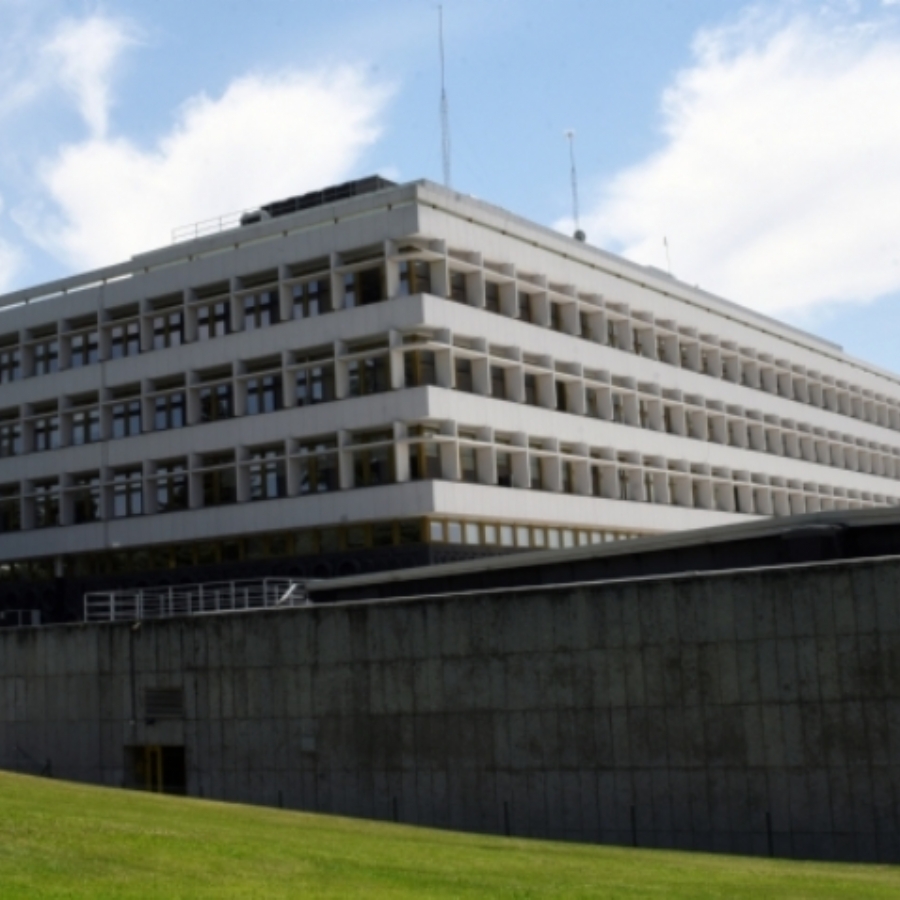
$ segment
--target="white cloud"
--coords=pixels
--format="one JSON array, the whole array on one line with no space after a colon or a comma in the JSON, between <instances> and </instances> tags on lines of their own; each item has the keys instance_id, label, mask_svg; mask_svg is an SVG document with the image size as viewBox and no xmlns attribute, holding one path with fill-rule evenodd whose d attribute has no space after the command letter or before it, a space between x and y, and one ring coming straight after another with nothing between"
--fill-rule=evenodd
<instances>
[{"instance_id":1,"label":"white cloud","mask_svg":"<svg viewBox=\"0 0 900 900\"><path fill-rule=\"evenodd\" d=\"M21 259L18 250L0 237L0 295L13 285L15 277L19 270ZM0 196L0 216L3 212L4 204L2 196Z\"/></svg>"},{"instance_id":2,"label":"white cloud","mask_svg":"<svg viewBox=\"0 0 900 900\"><path fill-rule=\"evenodd\" d=\"M22 258L20 250L5 240L0 239L0 295L13 288L21 268Z\"/></svg>"},{"instance_id":3,"label":"white cloud","mask_svg":"<svg viewBox=\"0 0 900 900\"><path fill-rule=\"evenodd\" d=\"M22 259L20 251L15 247L0 237L0 294L10 289L13 285L21 267ZM2 196L0 199L0 214L2 214L4 205Z\"/></svg>"},{"instance_id":4,"label":"white cloud","mask_svg":"<svg viewBox=\"0 0 900 900\"><path fill-rule=\"evenodd\" d=\"M123 51L134 39L127 23L100 15L94 15L82 20L69 20L62 23L44 49L49 66L62 88L72 94L83 118L94 136L101 137L106 133L111 91L111 79L115 65Z\"/></svg>"},{"instance_id":5,"label":"white cloud","mask_svg":"<svg viewBox=\"0 0 900 900\"><path fill-rule=\"evenodd\" d=\"M34 241L76 268L100 266L169 242L173 227L309 190L348 177L360 156L378 137L377 119L390 95L386 87L368 82L356 69L348 68L327 74L290 72L270 76L252 75L235 80L219 98L198 95L183 106L175 127L150 150L142 149L126 139L96 135L83 142L64 147L58 155L43 165L41 180L57 211L39 207L18 210L16 218Z\"/></svg>"},{"instance_id":6,"label":"white cloud","mask_svg":"<svg viewBox=\"0 0 900 900\"><path fill-rule=\"evenodd\" d=\"M897 236L897 210L900 204L900 117L896 113L900 84L900 42L886 24L836 22L833 17L795 19L773 25L754 14L731 27L701 34L695 44L695 63L680 74L663 98L664 144L657 153L614 177L583 219L590 240L641 262L665 267L664 235L670 242L674 275L765 312L808 312L819 303L866 302L900 289L900 241Z\"/></svg>"},{"instance_id":7,"label":"white cloud","mask_svg":"<svg viewBox=\"0 0 900 900\"><path fill-rule=\"evenodd\" d=\"M47 21L48 11L39 4L31 6L24 3L0 0L8 5L2 16L3 31L0 35L0 118L30 105L54 90L60 90L72 96L79 112L93 134L104 134L111 98L111 83L116 65L124 50L135 42L134 29L127 21L96 13L81 19L66 19L50 28Z\"/></svg>"}]
</instances>

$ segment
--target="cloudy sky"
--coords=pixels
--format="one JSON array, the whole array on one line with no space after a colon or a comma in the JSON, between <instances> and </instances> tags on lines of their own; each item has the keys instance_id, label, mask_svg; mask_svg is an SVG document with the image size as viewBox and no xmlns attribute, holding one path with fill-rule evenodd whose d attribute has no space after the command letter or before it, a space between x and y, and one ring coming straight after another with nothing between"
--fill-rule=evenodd
<instances>
[{"instance_id":1,"label":"cloudy sky","mask_svg":"<svg viewBox=\"0 0 900 900\"><path fill-rule=\"evenodd\" d=\"M566 129L575 129L582 225L590 242L644 263L668 267L681 279L838 341L852 354L900 371L900 0L628 0L444 0L454 187L553 227L572 228ZM393 179L441 178L437 9L432 0L215 0L76 0L0 0L0 292L117 261L170 241L173 228L377 171Z\"/></svg>"}]
</instances>

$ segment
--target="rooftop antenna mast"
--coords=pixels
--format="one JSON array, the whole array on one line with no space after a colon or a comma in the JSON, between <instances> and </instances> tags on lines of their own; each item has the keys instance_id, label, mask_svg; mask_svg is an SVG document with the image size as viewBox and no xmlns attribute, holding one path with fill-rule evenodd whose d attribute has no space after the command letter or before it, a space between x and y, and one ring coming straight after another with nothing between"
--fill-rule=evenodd
<instances>
[{"instance_id":1,"label":"rooftop antenna mast","mask_svg":"<svg viewBox=\"0 0 900 900\"><path fill-rule=\"evenodd\" d=\"M575 132L571 128L564 133L569 143L570 159L573 220L575 228L574 237L578 240L585 241L586 235L580 226L579 215L578 186L574 147Z\"/></svg>"},{"instance_id":2,"label":"rooftop antenna mast","mask_svg":"<svg viewBox=\"0 0 900 900\"><path fill-rule=\"evenodd\" d=\"M441 88L440 111L441 118L443 181L446 187L451 188L451 150L448 99L446 91L445 74L445 64L443 26L443 8L440 4L438 8L439 16L439 35Z\"/></svg>"}]
</instances>

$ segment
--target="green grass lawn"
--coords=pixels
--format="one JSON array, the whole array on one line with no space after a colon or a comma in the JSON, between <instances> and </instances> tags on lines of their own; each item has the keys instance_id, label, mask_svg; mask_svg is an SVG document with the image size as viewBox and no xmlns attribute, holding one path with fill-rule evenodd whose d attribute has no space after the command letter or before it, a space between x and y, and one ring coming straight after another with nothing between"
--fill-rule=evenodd
<instances>
[{"instance_id":1,"label":"green grass lawn","mask_svg":"<svg viewBox=\"0 0 900 900\"><path fill-rule=\"evenodd\" d=\"M483 898L785 898L900 898L900 867L804 863L499 838L107 789L0 773L0 898L165 898Z\"/></svg>"}]
</instances>

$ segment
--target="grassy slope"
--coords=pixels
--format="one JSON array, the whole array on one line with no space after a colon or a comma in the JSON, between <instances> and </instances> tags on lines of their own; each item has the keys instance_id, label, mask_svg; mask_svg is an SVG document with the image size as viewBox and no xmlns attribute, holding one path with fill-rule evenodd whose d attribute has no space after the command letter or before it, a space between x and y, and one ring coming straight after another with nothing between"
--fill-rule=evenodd
<instances>
[{"instance_id":1,"label":"grassy slope","mask_svg":"<svg viewBox=\"0 0 900 900\"><path fill-rule=\"evenodd\" d=\"M893 898L900 896L900 868L802 863L497 838L103 789L0 773L0 898L204 898L424 898L626 897L631 898Z\"/></svg>"}]
</instances>

